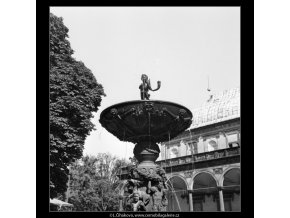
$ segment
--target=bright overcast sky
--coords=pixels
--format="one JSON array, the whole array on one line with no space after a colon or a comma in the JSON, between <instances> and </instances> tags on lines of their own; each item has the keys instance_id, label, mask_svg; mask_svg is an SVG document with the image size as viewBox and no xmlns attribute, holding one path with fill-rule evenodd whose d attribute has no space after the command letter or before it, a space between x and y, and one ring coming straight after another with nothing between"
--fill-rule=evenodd
<instances>
[{"instance_id":1,"label":"bright overcast sky","mask_svg":"<svg viewBox=\"0 0 290 218\"><path fill-rule=\"evenodd\" d=\"M110 105L124 101L140 99L139 86L141 82L141 74L146 73L151 81L152 88L157 88L157 80L161 81L161 89L151 93L151 99L170 101L181 104L190 109L201 106L208 98L207 87L207 77L210 77L210 84L213 94L228 89L239 87L240 83L240 7L234 7L92 7L52 7L51 12L57 16L63 17L64 24L69 28L69 39L76 59L82 61L94 74L98 82L103 85L106 96L102 101L101 106L92 121L96 126L97 131L92 131L85 144L84 154L95 155L102 152L108 152L116 156L127 159L133 156L134 144L122 142L102 128L99 122L99 116L101 111Z\"/></svg>"}]
</instances>

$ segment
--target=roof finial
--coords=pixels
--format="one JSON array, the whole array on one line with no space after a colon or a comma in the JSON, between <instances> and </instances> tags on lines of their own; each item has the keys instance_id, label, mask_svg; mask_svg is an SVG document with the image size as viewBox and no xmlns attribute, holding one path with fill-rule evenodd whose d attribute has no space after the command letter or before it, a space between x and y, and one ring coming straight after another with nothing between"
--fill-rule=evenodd
<instances>
[{"instance_id":1,"label":"roof finial","mask_svg":"<svg viewBox=\"0 0 290 218\"><path fill-rule=\"evenodd\" d=\"M209 86L209 74L207 77L208 82L208 86L207 90L209 93L209 99L207 100L208 102L211 101L211 100L213 96L211 93L211 90Z\"/></svg>"}]
</instances>

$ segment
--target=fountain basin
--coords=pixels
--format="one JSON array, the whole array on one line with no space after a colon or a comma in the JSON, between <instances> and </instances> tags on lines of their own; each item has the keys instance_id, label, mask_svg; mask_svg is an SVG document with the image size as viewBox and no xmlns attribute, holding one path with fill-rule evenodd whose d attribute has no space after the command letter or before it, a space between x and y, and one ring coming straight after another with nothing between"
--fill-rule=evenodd
<instances>
[{"instance_id":1,"label":"fountain basin","mask_svg":"<svg viewBox=\"0 0 290 218\"><path fill-rule=\"evenodd\" d=\"M101 125L120 140L134 143L145 142L152 143L150 142L157 143L167 141L171 138L173 138L191 126L192 114L189 109L181 105L167 101L155 100L136 100L134 101L129 101L113 105L103 110L100 116L100 121Z\"/></svg>"}]
</instances>

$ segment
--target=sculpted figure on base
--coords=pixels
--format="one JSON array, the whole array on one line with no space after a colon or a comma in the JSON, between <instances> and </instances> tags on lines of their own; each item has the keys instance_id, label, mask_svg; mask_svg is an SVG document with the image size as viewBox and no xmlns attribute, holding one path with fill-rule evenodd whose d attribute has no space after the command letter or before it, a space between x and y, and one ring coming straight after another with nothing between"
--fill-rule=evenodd
<instances>
[{"instance_id":1,"label":"sculpted figure on base","mask_svg":"<svg viewBox=\"0 0 290 218\"><path fill-rule=\"evenodd\" d=\"M148 196L145 192L138 190L134 190L134 192L127 197L126 202L125 210L128 211L146 211L146 206L150 201L149 194Z\"/></svg>"},{"instance_id":2,"label":"sculpted figure on base","mask_svg":"<svg viewBox=\"0 0 290 218\"><path fill-rule=\"evenodd\" d=\"M168 201L166 197L166 189L164 189L163 184L162 182L158 182L160 183L156 186L151 186L151 181L149 181L148 184L148 194L149 192L152 196L153 204L152 211L166 211L166 206L168 205Z\"/></svg>"},{"instance_id":3,"label":"sculpted figure on base","mask_svg":"<svg viewBox=\"0 0 290 218\"><path fill-rule=\"evenodd\" d=\"M125 186L125 191L127 194L123 202L124 207L125 211L166 211L168 203L166 196L168 190L166 184L167 178L166 178L164 169L157 165L156 169L151 168L147 171L145 168L139 169L137 167L133 167L130 171L129 178ZM145 170L146 172L141 171Z\"/></svg>"}]
</instances>

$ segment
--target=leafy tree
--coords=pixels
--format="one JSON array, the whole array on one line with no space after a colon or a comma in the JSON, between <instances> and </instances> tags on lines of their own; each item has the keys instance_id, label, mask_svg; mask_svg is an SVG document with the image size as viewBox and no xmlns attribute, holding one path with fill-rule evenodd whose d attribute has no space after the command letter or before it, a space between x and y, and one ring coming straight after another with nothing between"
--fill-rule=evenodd
<instances>
[{"instance_id":1,"label":"leafy tree","mask_svg":"<svg viewBox=\"0 0 290 218\"><path fill-rule=\"evenodd\" d=\"M101 84L97 83L96 79L90 70L81 62L76 60L72 57L73 51L68 40L68 29L63 23L63 19L50 13L50 197L53 198L66 191L69 171L67 166L74 161L82 157L84 142L90 131L94 129L94 125L90 120L93 116L93 112L97 112L98 108L105 93Z\"/></svg>"},{"instance_id":2,"label":"leafy tree","mask_svg":"<svg viewBox=\"0 0 290 218\"><path fill-rule=\"evenodd\" d=\"M100 178L108 180L111 184L112 184L116 183L119 179L118 180L117 174L120 173L121 167L126 166L130 163L128 162L123 159L119 159L115 157L108 153L99 153L96 158L99 160L96 162L97 174Z\"/></svg>"},{"instance_id":3,"label":"leafy tree","mask_svg":"<svg viewBox=\"0 0 290 218\"><path fill-rule=\"evenodd\" d=\"M121 166L125 166L129 163L124 160L121 160L111 156L110 154L103 154L103 153L96 156L85 156L79 161L73 163L70 168L70 178L68 196L68 201L73 204L76 211L117 211L119 208L119 200L118 195L119 191L117 187L121 183L117 176L118 173Z\"/></svg>"}]
</instances>

